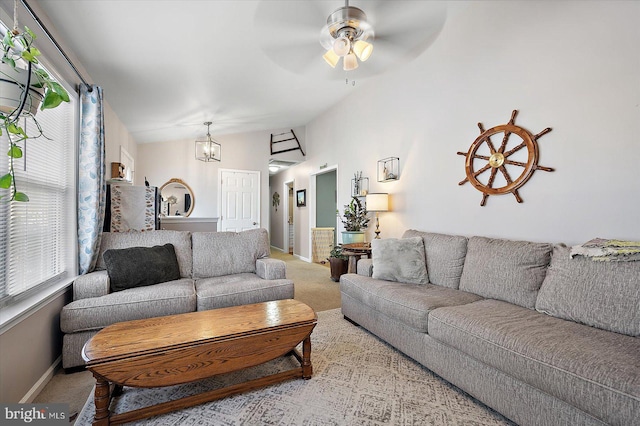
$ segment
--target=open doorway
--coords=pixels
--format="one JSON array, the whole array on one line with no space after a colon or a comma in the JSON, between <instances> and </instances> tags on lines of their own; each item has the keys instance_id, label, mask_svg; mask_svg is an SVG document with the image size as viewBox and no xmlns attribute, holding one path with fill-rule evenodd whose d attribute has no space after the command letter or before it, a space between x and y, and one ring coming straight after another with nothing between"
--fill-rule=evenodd
<instances>
[{"instance_id":1,"label":"open doorway","mask_svg":"<svg viewBox=\"0 0 640 426\"><path fill-rule=\"evenodd\" d=\"M287 213L283 215L284 222L283 226L284 232L283 238L284 244L284 252L293 255L294 251L295 232L294 219L294 181L288 181L284 183L283 193L287 195L284 198L284 211Z\"/></svg>"},{"instance_id":2,"label":"open doorway","mask_svg":"<svg viewBox=\"0 0 640 426\"><path fill-rule=\"evenodd\" d=\"M335 166L312 174L310 177L311 200L312 200L309 220L311 228L310 231L310 244L311 262L317 263L326 264L331 250L334 246L336 241L336 232L337 218L336 214L337 204L337 184L338 178L337 167Z\"/></svg>"}]
</instances>

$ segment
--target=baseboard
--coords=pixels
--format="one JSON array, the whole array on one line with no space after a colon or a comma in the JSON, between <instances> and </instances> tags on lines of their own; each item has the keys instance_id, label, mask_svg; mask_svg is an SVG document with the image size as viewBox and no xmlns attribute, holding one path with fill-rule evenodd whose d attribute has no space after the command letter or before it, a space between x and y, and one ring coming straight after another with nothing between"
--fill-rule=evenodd
<instances>
[{"instance_id":1,"label":"baseboard","mask_svg":"<svg viewBox=\"0 0 640 426\"><path fill-rule=\"evenodd\" d=\"M282 248L277 247L273 246L270 246L271 250L275 250L282 253L285 253L284 249Z\"/></svg>"},{"instance_id":2,"label":"baseboard","mask_svg":"<svg viewBox=\"0 0 640 426\"><path fill-rule=\"evenodd\" d=\"M311 260L308 258L306 258L296 254L293 255L293 256L300 260L304 261L308 263L311 263Z\"/></svg>"},{"instance_id":3,"label":"baseboard","mask_svg":"<svg viewBox=\"0 0 640 426\"><path fill-rule=\"evenodd\" d=\"M57 369L60 365L62 360L62 355L60 355L41 377L32 387L27 393L18 403L31 403L44 388L53 377Z\"/></svg>"}]
</instances>

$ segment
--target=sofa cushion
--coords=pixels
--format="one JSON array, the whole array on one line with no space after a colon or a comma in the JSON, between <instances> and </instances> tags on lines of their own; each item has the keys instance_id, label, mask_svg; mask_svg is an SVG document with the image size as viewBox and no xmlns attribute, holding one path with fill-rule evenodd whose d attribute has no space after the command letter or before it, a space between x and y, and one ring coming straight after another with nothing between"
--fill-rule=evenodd
<instances>
[{"instance_id":1,"label":"sofa cushion","mask_svg":"<svg viewBox=\"0 0 640 426\"><path fill-rule=\"evenodd\" d=\"M256 273L256 259L268 257L270 253L268 234L265 229L260 228L241 232L194 232L192 236L193 252L193 278L215 277L243 273Z\"/></svg>"},{"instance_id":2,"label":"sofa cushion","mask_svg":"<svg viewBox=\"0 0 640 426\"><path fill-rule=\"evenodd\" d=\"M557 317L640 338L640 261L630 262L608 262L596 261L580 256L570 258L570 248L563 245L555 245L551 263L538 295L535 307L539 311Z\"/></svg>"},{"instance_id":3,"label":"sofa cushion","mask_svg":"<svg viewBox=\"0 0 640 426\"><path fill-rule=\"evenodd\" d=\"M371 242L373 271L373 278L404 283L421 284L425 284L429 282L428 272L426 267L424 245L422 238L418 237L398 239L393 238L385 239L375 239Z\"/></svg>"},{"instance_id":4,"label":"sofa cushion","mask_svg":"<svg viewBox=\"0 0 640 426\"><path fill-rule=\"evenodd\" d=\"M125 290L99 297L83 299L72 302L63 307L61 314L61 330L65 333L72 333L80 331L98 330L117 322L191 312L196 310L196 297L193 279L181 279L180 280L157 284L151 286L134 288Z\"/></svg>"},{"instance_id":5,"label":"sofa cushion","mask_svg":"<svg viewBox=\"0 0 640 426\"><path fill-rule=\"evenodd\" d=\"M110 249L120 249L132 247L151 247L168 243L173 244L180 269L180 278L190 278L192 273L192 259L191 236L190 232L184 231L162 230L156 230L156 231L113 233L106 232L102 234L99 254L95 270L106 270L106 265L103 258L104 252Z\"/></svg>"},{"instance_id":6,"label":"sofa cushion","mask_svg":"<svg viewBox=\"0 0 640 426\"><path fill-rule=\"evenodd\" d=\"M341 294L347 295L374 310L403 323L420 332L427 332L429 313L434 309L445 306L450 306L470 303L481 299L481 297L471 293L430 284L407 284L375 279L355 274L346 274L341 276L340 283Z\"/></svg>"},{"instance_id":7,"label":"sofa cushion","mask_svg":"<svg viewBox=\"0 0 640 426\"><path fill-rule=\"evenodd\" d=\"M467 238L463 236L459 236L424 232L413 230L408 230L404 233L403 238L408 238L417 236L422 237L424 243L426 258L426 264L429 277L429 282L433 284L458 289L467 250Z\"/></svg>"},{"instance_id":8,"label":"sofa cushion","mask_svg":"<svg viewBox=\"0 0 640 426\"><path fill-rule=\"evenodd\" d=\"M252 273L242 273L231 275L197 279L195 283L197 298L197 307L198 311L270 301L274 300L289 299L294 298L294 288L293 281L286 279L265 280Z\"/></svg>"},{"instance_id":9,"label":"sofa cushion","mask_svg":"<svg viewBox=\"0 0 640 426\"><path fill-rule=\"evenodd\" d=\"M176 280L180 278L179 268L173 244L166 244L162 246L144 247L133 247L122 249L108 249L103 255L110 281L110 288L112 292L120 291L130 288L146 286Z\"/></svg>"},{"instance_id":10,"label":"sofa cushion","mask_svg":"<svg viewBox=\"0 0 640 426\"><path fill-rule=\"evenodd\" d=\"M534 308L538 291L542 283L551 258L552 244L487 238L483 237L471 237L468 242L467 252L460 284L460 289L486 297L510 302L528 308Z\"/></svg>"},{"instance_id":11,"label":"sofa cushion","mask_svg":"<svg viewBox=\"0 0 640 426\"><path fill-rule=\"evenodd\" d=\"M599 418L607 424L625 424L623 419L636 418L640 413L640 339L606 331L553 317L497 300L484 300L461 306L445 307L432 311L429 319L428 334L443 343L457 349L478 360Z\"/></svg>"}]
</instances>

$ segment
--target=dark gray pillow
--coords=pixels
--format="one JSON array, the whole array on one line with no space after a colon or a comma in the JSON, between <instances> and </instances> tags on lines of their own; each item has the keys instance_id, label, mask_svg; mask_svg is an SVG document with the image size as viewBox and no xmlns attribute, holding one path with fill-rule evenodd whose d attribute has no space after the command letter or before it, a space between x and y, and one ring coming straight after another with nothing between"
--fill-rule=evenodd
<instances>
[{"instance_id":1,"label":"dark gray pillow","mask_svg":"<svg viewBox=\"0 0 640 426\"><path fill-rule=\"evenodd\" d=\"M114 292L136 287L146 286L179 279L180 271L174 247L171 243L162 246L144 247L134 247L122 249L109 249L103 255L110 281L110 289Z\"/></svg>"}]
</instances>

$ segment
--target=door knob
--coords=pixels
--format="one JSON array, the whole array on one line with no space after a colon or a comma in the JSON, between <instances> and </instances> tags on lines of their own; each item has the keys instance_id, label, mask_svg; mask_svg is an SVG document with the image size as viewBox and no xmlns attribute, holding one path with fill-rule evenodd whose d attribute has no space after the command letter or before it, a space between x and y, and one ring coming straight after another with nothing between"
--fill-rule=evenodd
<instances>
[{"instance_id":1,"label":"door knob","mask_svg":"<svg viewBox=\"0 0 640 426\"><path fill-rule=\"evenodd\" d=\"M257 222L253 222L253 225L257 225Z\"/></svg>"}]
</instances>

